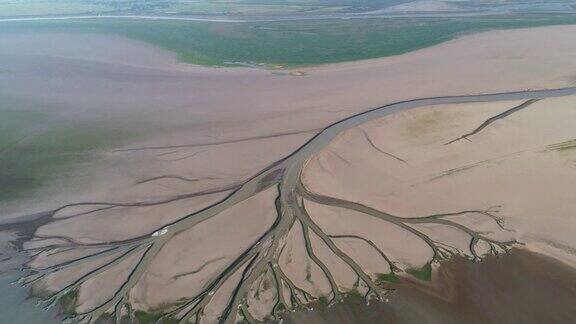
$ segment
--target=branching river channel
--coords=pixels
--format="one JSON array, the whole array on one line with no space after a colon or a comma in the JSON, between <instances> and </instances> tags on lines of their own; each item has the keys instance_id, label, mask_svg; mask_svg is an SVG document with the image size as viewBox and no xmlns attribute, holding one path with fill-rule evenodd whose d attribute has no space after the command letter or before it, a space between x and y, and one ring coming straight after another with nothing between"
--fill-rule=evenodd
<instances>
[{"instance_id":1,"label":"branching river channel","mask_svg":"<svg viewBox=\"0 0 576 324\"><path fill-rule=\"evenodd\" d=\"M228 261L224 268L206 281L200 292L165 309L155 321L159 323L168 322L204 322L205 309L227 280L234 276L238 277L223 309L218 318L219 323L233 323L241 320L250 323L258 322L247 307L247 293L260 277L266 275L274 279L276 301L269 314L272 320L284 311L304 307L315 299L311 293L302 288L287 275L278 262L287 233L297 225L303 235L307 255L323 272L331 288L327 303L339 302L346 293L337 286L332 271L315 253L310 238L313 233L343 262L353 270L366 290L364 298L371 300L383 299L387 290L366 272L357 261L339 248L335 242L344 236L333 233L327 234L313 221L305 207L305 201L352 210L391 224L409 232L424 242L432 251L431 263L449 258L454 253L417 229L414 224L440 224L465 233L469 238L469 254L474 260L483 257L476 251L480 243L489 246L489 254L505 253L516 241L499 242L447 218L464 213L474 213L482 217L492 218L503 228L502 222L488 206L485 210L452 211L446 214L437 214L411 218L401 217L354 202L315 193L303 185L301 177L305 163L326 146L340 133L369 121L404 110L431 105L514 100L532 100L576 94L576 88L551 89L490 94L438 97L402 101L369 110L329 125L291 154L272 164L245 181L225 187L184 194L166 199L147 202L78 202L41 213L20 218L17 222L0 225L0 230L21 230L24 239L34 239L37 228L56 220L55 214L65 209L93 205L92 212L106 209L139 206L169 204L178 200L221 192L230 192L224 199L201 210L182 216L175 221L144 235L126 240L97 243L84 243L60 237L52 244L38 248L21 248L32 256L48 251L75 250L96 251L43 268L28 266L26 276L20 279L21 285L30 286L49 275L77 267L81 267L88 262L108 258L109 261L91 270L59 290L40 297L45 308L56 305L61 299L80 288L83 283L108 271L127 258L141 256L127 277L110 296L91 309L71 313L65 321L73 323L92 323L104 316L119 323L126 316L131 316L129 294L160 251L176 236L204 222L264 190L276 188L276 214L274 223L238 255ZM386 252L362 236L352 237L370 244L389 265L392 271L401 271L387 256ZM216 259L218 251L213 251Z\"/></svg>"}]
</instances>

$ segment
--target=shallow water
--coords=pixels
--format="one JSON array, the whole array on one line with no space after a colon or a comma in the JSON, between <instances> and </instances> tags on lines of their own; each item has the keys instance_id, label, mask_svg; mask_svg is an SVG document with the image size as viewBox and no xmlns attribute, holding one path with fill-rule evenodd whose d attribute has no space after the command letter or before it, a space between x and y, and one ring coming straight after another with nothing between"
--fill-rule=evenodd
<instances>
[{"instance_id":1,"label":"shallow water","mask_svg":"<svg viewBox=\"0 0 576 324\"><path fill-rule=\"evenodd\" d=\"M45 311L41 308L36 306L34 300L26 300L28 294L26 290L11 283L18 278L14 275L8 276L0 276L0 291L3 291L0 295L0 323L23 324L31 324L40 323L45 324L60 323L53 312Z\"/></svg>"},{"instance_id":2,"label":"shallow water","mask_svg":"<svg viewBox=\"0 0 576 324\"><path fill-rule=\"evenodd\" d=\"M57 318L55 310L49 311L45 311L41 308L36 306L36 301L32 299L27 299L28 295L28 290L14 283L18 278L18 269L20 264L24 262L24 258L14 250L10 242L16 237L12 233L4 232L0 232L0 259L6 261L0 262L0 323L21 324L34 324L38 323L47 324L60 323ZM8 262L4 259L9 258Z\"/></svg>"},{"instance_id":3,"label":"shallow water","mask_svg":"<svg viewBox=\"0 0 576 324\"><path fill-rule=\"evenodd\" d=\"M351 300L335 305L329 309L324 306L316 306L314 311L290 313L283 322L293 324L302 323L319 324L338 323L342 324L393 323L397 324L408 323L448 324L467 323L525 323L573 323L576 316L574 301L576 297L576 270L550 258L523 250L514 250L510 254L498 257L491 257L480 263L472 263L460 257L445 263L434 275L432 284L403 279L400 283L392 286L396 290L387 303L372 303L369 307L359 300Z\"/></svg>"}]
</instances>

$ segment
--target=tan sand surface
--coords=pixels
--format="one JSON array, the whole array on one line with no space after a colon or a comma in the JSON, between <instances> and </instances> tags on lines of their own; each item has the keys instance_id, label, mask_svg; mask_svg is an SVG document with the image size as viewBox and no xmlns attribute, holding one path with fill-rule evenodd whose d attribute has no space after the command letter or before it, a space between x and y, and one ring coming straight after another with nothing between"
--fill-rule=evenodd
<instances>
[{"instance_id":1,"label":"tan sand surface","mask_svg":"<svg viewBox=\"0 0 576 324\"><path fill-rule=\"evenodd\" d=\"M496 240L507 240L515 237L526 243L547 241L570 247L576 245L573 233L576 203L570 189L576 179L573 160L576 154L569 142L575 137L573 123L576 117L575 96L555 99L544 99L494 123L477 134L451 144L445 144L472 130L490 117L515 106L519 102L488 103L425 107L399 113L361 126L377 146L403 158L406 162L395 160L366 145L349 145L361 141L362 132L352 129L341 135L310 162L304 176L306 184L312 191L325 195L358 202L400 217L414 217L460 211L493 209L504 221L505 226L515 232L498 231L495 221L480 214L469 214L447 218L479 231ZM450 237L451 246L464 250L466 243L462 232L447 233L445 226L437 225L438 230L427 225L426 232L432 231L445 239ZM569 248L546 251L559 258L574 257ZM354 226L362 226L363 221L355 217ZM365 223L366 230L374 228L373 224Z\"/></svg>"},{"instance_id":2,"label":"tan sand surface","mask_svg":"<svg viewBox=\"0 0 576 324\"><path fill-rule=\"evenodd\" d=\"M278 296L276 292L276 282L270 270L268 270L262 275L261 279L255 282L247 297L247 305L253 317L258 320L263 321L268 317L277 300Z\"/></svg>"},{"instance_id":3,"label":"tan sand surface","mask_svg":"<svg viewBox=\"0 0 576 324\"><path fill-rule=\"evenodd\" d=\"M296 222L286 237L286 245L279 259L279 265L290 279L293 280L294 284L316 297L325 296L330 293L330 286L326 277L318 265L313 262L308 256L306 252L305 244L301 228Z\"/></svg>"},{"instance_id":4,"label":"tan sand surface","mask_svg":"<svg viewBox=\"0 0 576 324\"><path fill-rule=\"evenodd\" d=\"M211 219L206 221L191 229L176 235L162 250L151 264L132 294L137 304L143 307L153 309L180 299L193 296L199 292L209 280L219 273L250 244L267 229L271 226L275 217L275 212L273 203L276 192L274 187L247 200Z\"/></svg>"},{"instance_id":5,"label":"tan sand surface","mask_svg":"<svg viewBox=\"0 0 576 324\"><path fill-rule=\"evenodd\" d=\"M143 253L141 251L113 266L110 270L103 272L97 276L89 279L82 284L79 294L77 304L77 311L82 312L89 311L111 298L116 291L116 287L120 286L128 277L138 262ZM104 281L105 285L102 284Z\"/></svg>"},{"instance_id":6,"label":"tan sand surface","mask_svg":"<svg viewBox=\"0 0 576 324\"><path fill-rule=\"evenodd\" d=\"M331 271L337 285L346 291L347 290L353 289L357 280L357 276L354 271L332 252L320 238L317 234L311 234L311 245L317 256Z\"/></svg>"},{"instance_id":7,"label":"tan sand surface","mask_svg":"<svg viewBox=\"0 0 576 324\"><path fill-rule=\"evenodd\" d=\"M50 236L65 236L81 242L93 243L132 238L151 233L156 229L185 215L205 207L222 199L226 193L221 193L210 196L206 196L181 200L168 204L161 204L156 206L136 207L119 207L91 213L57 221L43 227L38 231L38 235Z\"/></svg>"},{"instance_id":8,"label":"tan sand surface","mask_svg":"<svg viewBox=\"0 0 576 324\"><path fill-rule=\"evenodd\" d=\"M331 235L355 235L360 236L372 241L377 246L386 253L389 258L395 261L415 267L419 267L425 264L432 256L431 252L426 245L426 244L406 231L393 225L357 212L335 207L329 207L322 205L308 202L307 207L312 218L318 223L321 228ZM386 273L388 266L374 273Z\"/></svg>"}]
</instances>

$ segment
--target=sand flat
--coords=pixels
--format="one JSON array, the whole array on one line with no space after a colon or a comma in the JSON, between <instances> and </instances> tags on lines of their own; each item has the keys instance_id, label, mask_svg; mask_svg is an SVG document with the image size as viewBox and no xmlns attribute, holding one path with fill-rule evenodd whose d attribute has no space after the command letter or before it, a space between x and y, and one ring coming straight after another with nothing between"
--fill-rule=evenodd
<instances>
[{"instance_id":1,"label":"sand flat","mask_svg":"<svg viewBox=\"0 0 576 324\"><path fill-rule=\"evenodd\" d=\"M576 206L569 192L574 179L574 151L568 143L574 136L572 122L576 116L573 107L574 97L541 100L487 127L477 134L453 143L446 144L475 128L469 126L471 118L476 118L476 125L481 125L497 106L502 111L519 104L515 102L495 103L492 108L488 103L425 107L403 112L362 126L368 134L386 145L398 155L406 158L406 163L387 158L364 145L346 145L352 138L344 133L322 152L323 160L312 160L304 178L310 190L326 195L356 201L401 217L415 217L450 212L494 209L515 234L495 230L493 219L465 217L462 223L487 233L500 240L509 239L515 236L527 244L535 236L569 246L576 245L572 233L574 219L571 214ZM569 250L556 249L555 256L562 259L572 256ZM349 157L349 164L342 162ZM370 149L373 153L364 153Z\"/></svg>"}]
</instances>

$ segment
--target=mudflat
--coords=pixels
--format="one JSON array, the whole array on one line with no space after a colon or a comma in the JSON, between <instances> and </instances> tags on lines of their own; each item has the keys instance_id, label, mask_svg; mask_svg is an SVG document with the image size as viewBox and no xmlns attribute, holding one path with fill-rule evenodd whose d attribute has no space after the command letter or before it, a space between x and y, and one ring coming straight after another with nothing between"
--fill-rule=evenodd
<instances>
[{"instance_id":1,"label":"mudflat","mask_svg":"<svg viewBox=\"0 0 576 324\"><path fill-rule=\"evenodd\" d=\"M371 303L368 307L362 300L352 299L328 308L324 305L314 305L314 310L290 313L283 317L285 323L384 323L388 322L401 323L539 323L547 322L558 323L572 323L576 312L571 305L576 287L576 270L548 257L521 249L514 249L504 257L489 257L479 263L473 263L461 258L456 258L443 264L433 276L433 283L404 279L395 285L395 291L386 303Z\"/></svg>"}]
</instances>

